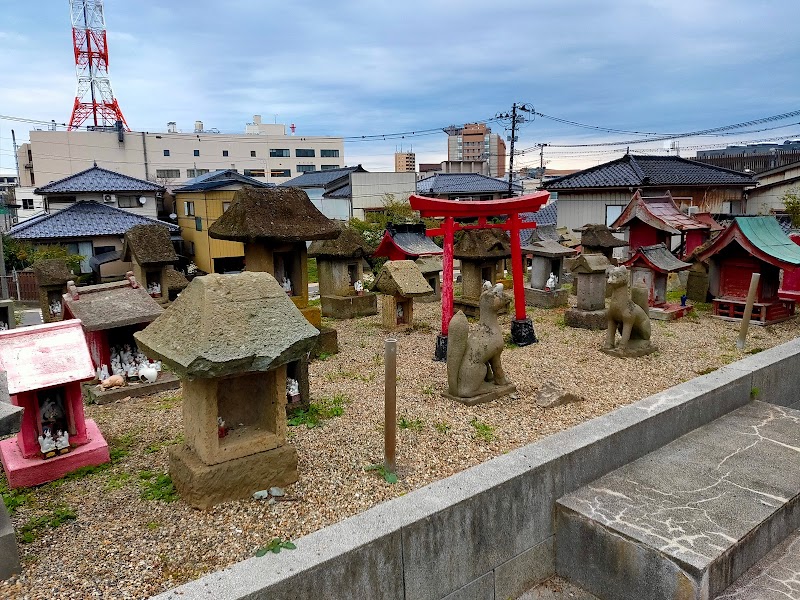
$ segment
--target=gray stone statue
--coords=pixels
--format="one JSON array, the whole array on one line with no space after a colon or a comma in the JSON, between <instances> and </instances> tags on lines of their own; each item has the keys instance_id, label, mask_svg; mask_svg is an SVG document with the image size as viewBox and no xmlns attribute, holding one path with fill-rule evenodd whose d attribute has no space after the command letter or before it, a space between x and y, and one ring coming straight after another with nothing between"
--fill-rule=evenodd
<instances>
[{"instance_id":1,"label":"gray stone statue","mask_svg":"<svg viewBox=\"0 0 800 600\"><path fill-rule=\"evenodd\" d=\"M641 356L654 352L657 348L650 342L651 332L651 325L647 305L646 296L638 303L633 300L629 291L628 274L626 267L620 266L610 268L607 284L611 291L610 303L607 312L608 325L606 339L602 349L605 353L625 357ZM616 334L618 330L621 335L620 341L616 342Z\"/></svg>"},{"instance_id":2,"label":"gray stone statue","mask_svg":"<svg viewBox=\"0 0 800 600\"><path fill-rule=\"evenodd\" d=\"M477 327L471 331L466 317L462 311L458 311L452 318L449 325L447 357L448 391L447 397L470 405L488 401L516 391L515 386L509 382L502 367L501 356L504 346L503 332L498 322L498 313L506 307L510 300L503 292L502 284L484 289L480 297L480 319Z\"/></svg>"}]
</instances>

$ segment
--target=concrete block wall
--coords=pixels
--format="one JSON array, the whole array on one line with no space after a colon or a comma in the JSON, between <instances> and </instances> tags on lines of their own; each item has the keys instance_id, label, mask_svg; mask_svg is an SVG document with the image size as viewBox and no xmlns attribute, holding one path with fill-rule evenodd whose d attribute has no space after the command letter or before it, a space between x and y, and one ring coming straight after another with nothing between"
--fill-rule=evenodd
<instances>
[{"instance_id":1,"label":"concrete block wall","mask_svg":"<svg viewBox=\"0 0 800 600\"><path fill-rule=\"evenodd\" d=\"M760 400L785 405L797 403L796 389L800 389L800 340L795 340L679 385L375 507L363 513L297 540L297 550L249 559L158 596L159 600L207 598L231 599L352 598L427 600L512 599L555 572L554 503L559 497L749 402L753 393Z\"/></svg>"}]
</instances>

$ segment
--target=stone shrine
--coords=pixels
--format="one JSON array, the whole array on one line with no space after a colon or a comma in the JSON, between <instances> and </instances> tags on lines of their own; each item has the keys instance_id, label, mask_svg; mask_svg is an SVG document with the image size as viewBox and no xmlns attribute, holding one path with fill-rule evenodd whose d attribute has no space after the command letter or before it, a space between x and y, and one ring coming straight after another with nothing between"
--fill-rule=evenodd
<instances>
[{"instance_id":1,"label":"stone shrine","mask_svg":"<svg viewBox=\"0 0 800 600\"><path fill-rule=\"evenodd\" d=\"M67 291L67 282L75 278L63 259L44 259L34 263L33 268L39 289L39 301L44 323L59 321L63 319L62 296Z\"/></svg>"},{"instance_id":2,"label":"stone shrine","mask_svg":"<svg viewBox=\"0 0 800 600\"><path fill-rule=\"evenodd\" d=\"M459 259L461 263L462 291L461 297L454 298L454 310L461 310L468 316L475 317L479 316L480 308L480 297L486 281L493 286L504 277L504 261L511 256L511 251L509 237L505 232L499 229L477 229L464 231L460 239L454 246L454 258ZM507 305L500 309L502 314L507 311Z\"/></svg>"},{"instance_id":3,"label":"stone shrine","mask_svg":"<svg viewBox=\"0 0 800 600\"><path fill-rule=\"evenodd\" d=\"M418 302L437 302L441 300L442 291L441 280L441 276L443 269L443 260L441 255L428 255L417 258L415 262L423 276L433 290L433 294L418 297Z\"/></svg>"},{"instance_id":4,"label":"stone shrine","mask_svg":"<svg viewBox=\"0 0 800 600\"><path fill-rule=\"evenodd\" d=\"M573 286L577 288L577 307L568 309L565 313L565 321L568 326L593 330L601 330L607 328L607 317L605 305L607 271L610 266L609 260L602 254L582 254L570 261L570 269L573 275Z\"/></svg>"},{"instance_id":5,"label":"stone shrine","mask_svg":"<svg viewBox=\"0 0 800 600\"><path fill-rule=\"evenodd\" d=\"M384 264L377 276L374 287L383 294L382 307L382 319L383 327L388 330L411 328L413 324L413 303L414 297L432 294L433 290L422 275L414 261L408 260L398 260L396 261L389 261Z\"/></svg>"},{"instance_id":6,"label":"stone shrine","mask_svg":"<svg viewBox=\"0 0 800 600\"><path fill-rule=\"evenodd\" d=\"M660 320L672 320L682 317L692 310L692 306L685 303L678 304L673 302L667 302L667 281L670 273L676 273L690 268L691 264L679 260L668 250L664 243L649 246L642 246L636 249L632 257L623 264L631 270L631 287L645 289L647 294L650 318Z\"/></svg>"},{"instance_id":7,"label":"stone shrine","mask_svg":"<svg viewBox=\"0 0 800 600\"><path fill-rule=\"evenodd\" d=\"M337 238L313 241L308 249L308 258L316 258L322 314L323 316L341 319L348 319L377 314L377 294L364 289L364 273L363 268L364 258L371 254L361 233L354 229L345 227Z\"/></svg>"},{"instance_id":8,"label":"stone shrine","mask_svg":"<svg viewBox=\"0 0 800 600\"><path fill-rule=\"evenodd\" d=\"M319 332L305 318L275 278L265 272L245 272L231 275L212 274L194 279L170 308L144 330L135 334L137 342L148 354L163 361L182 379L185 443L170 450L170 475L182 498L190 505L205 509L222 502L249 497L253 492L275 486L284 486L297 481L297 452L287 441L287 363L299 360L313 349Z\"/></svg>"},{"instance_id":9,"label":"stone shrine","mask_svg":"<svg viewBox=\"0 0 800 600\"><path fill-rule=\"evenodd\" d=\"M336 329L321 326L321 307L309 306L308 281L308 257L306 241L337 239L341 232L340 227L316 208L303 190L296 188L262 188L244 187L237 191L229 208L208 229L210 238L242 242L244 246L245 270L252 272L266 272L273 276L283 288L284 292L312 325L319 330L318 347L311 350L311 354L321 351L332 353L339 351ZM289 378L298 382L300 395L292 394L295 406L305 406L311 401L308 370L309 354L287 364Z\"/></svg>"},{"instance_id":10,"label":"stone shrine","mask_svg":"<svg viewBox=\"0 0 800 600\"><path fill-rule=\"evenodd\" d=\"M426 235L426 227L424 223L402 224L388 223L381 240L373 255L375 257L386 257L390 260L415 260L424 256L434 256L443 254L443 249L436 245L432 239Z\"/></svg>"},{"instance_id":11,"label":"stone shrine","mask_svg":"<svg viewBox=\"0 0 800 600\"><path fill-rule=\"evenodd\" d=\"M167 274L167 270L173 270L173 265L179 260L170 240L170 232L167 228L157 224L141 224L133 227L125 233L122 254L123 261L132 263L132 271L136 279L155 300L164 307L169 304L169 290L170 280Z\"/></svg>"},{"instance_id":12,"label":"stone shrine","mask_svg":"<svg viewBox=\"0 0 800 600\"><path fill-rule=\"evenodd\" d=\"M0 330L12 329L16 327L16 321L14 311L14 299L0 300Z\"/></svg>"},{"instance_id":13,"label":"stone shrine","mask_svg":"<svg viewBox=\"0 0 800 600\"><path fill-rule=\"evenodd\" d=\"M21 572L21 567L14 529L4 503L0 500L0 583L15 574ZM0 372L0 436L10 435L18 432L21 422L22 408L12 405L8 392L7 379L5 372Z\"/></svg>"},{"instance_id":14,"label":"stone shrine","mask_svg":"<svg viewBox=\"0 0 800 600\"><path fill-rule=\"evenodd\" d=\"M522 247L523 254L532 256L530 260L531 268L530 277L525 290L526 303L532 306L547 308L566 306L568 302L568 289L563 288L562 281L564 277L564 259L575 256L576 250L568 248L551 239L544 239Z\"/></svg>"},{"instance_id":15,"label":"stone shrine","mask_svg":"<svg viewBox=\"0 0 800 600\"><path fill-rule=\"evenodd\" d=\"M66 320L58 322L21 328L0 333L0 370L6 371L9 395L13 404L25 408L17 437L0 441L0 456L10 488L27 487L53 481L81 467L103 464L110 460L108 446L95 422L84 417L81 382L94 378L95 372L79 320Z\"/></svg>"}]
</instances>

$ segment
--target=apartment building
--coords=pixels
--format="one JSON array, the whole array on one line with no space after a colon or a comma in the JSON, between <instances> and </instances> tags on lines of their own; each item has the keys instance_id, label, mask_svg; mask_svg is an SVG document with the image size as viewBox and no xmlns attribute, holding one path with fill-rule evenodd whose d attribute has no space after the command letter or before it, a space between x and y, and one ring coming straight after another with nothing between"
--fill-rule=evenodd
<instances>
[{"instance_id":1,"label":"apartment building","mask_svg":"<svg viewBox=\"0 0 800 600\"><path fill-rule=\"evenodd\" d=\"M491 129L484 124L470 123L462 127L452 126L445 130L448 135L448 161L485 161L488 165L488 174L492 177L505 177L506 159L506 144L498 134L492 134Z\"/></svg>"},{"instance_id":2,"label":"apartment building","mask_svg":"<svg viewBox=\"0 0 800 600\"><path fill-rule=\"evenodd\" d=\"M395 152L395 173L410 172L416 172L416 162L415 153L411 152Z\"/></svg>"},{"instance_id":3,"label":"apartment building","mask_svg":"<svg viewBox=\"0 0 800 600\"><path fill-rule=\"evenodd\" d=\"M30 131L30 142L21 145L18 152L22 186L41 186L97 165L129 176L156 182L169 188L183 183L197 176L216 170L233 169L249 177L276 184L306 172L339 168L345 164L343 139L336 137L287 135L285 124L262 124L260 116L254 115L254 123L247 123L244 134L223 134L208 129L198 120L192 131L180 132L175 123L169 123L167 132L67 131Z\"/></svg>"}]
</instances>

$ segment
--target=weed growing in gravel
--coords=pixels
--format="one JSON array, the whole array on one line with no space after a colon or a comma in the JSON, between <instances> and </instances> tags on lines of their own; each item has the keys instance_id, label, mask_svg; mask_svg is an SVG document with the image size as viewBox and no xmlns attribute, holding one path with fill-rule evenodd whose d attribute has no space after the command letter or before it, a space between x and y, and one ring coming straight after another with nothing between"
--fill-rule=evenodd
<instances>
[{"instance_id":1,"label":"weed growing in gravel","mask_svg":"<svg viewBox=\"0 0 800 600\"><path fill-rule=\"evenodd\" d=\"M77 519L77 513L71 508L67 506L58 506L53 509L52 512L30 519L18 529L21 543L31 543L36 539L38 531L46 527L53 529L57 528L66 522Z\"/></svg>"},{"instance_id":2,"label":"weed growing in gravel","mask_svg":"<svg viewBox=\"0 0 800 600\"><path fill-rule=\"evenodd\" d=\"M9 489L4 478L0 479L0 495L10 516L14 514L18 508L34 501L34 497L32 491L27 488Z\"/></svg>"},{"instance_id":3,"label":"weed growing in gravel","mask_svg":"<svg viewBox=\"0 0 800 600\"><path fill-rule=\"evenodd\" d=\"M716 368L718 367L709 367L695 372L699 375L704 375L712 372L718 369Z\"/></svg>"},{"instance_id":4,"label":"weed growing in gravel","mask_svg":"<svg viewBox=\"0 0 800 600\"><path fill-rule=\"evenodd\" d=\"M321 352L316 358L321 361L324 361L328 359L333 354L326 352Z\"/></svg>"},{"instance_id":5,"label":"weed growing in gravel","mask_svg":"<svg viewBox=\"0 0 800 600\"><path fill-rule=\"evenodd\" d=\"M422 431L424 424L421 419L408 419L407 420L405 416L401 416L397 423L398 427L403 430L408 429L417 432Z\"/></svg>"},{"instance_id":6,"label":"weed growing in gravel","mask_svg":"<svg viewBox=\"0 0 800 600\"><path fill-rule=\"evenodd\" d=\"M422 388L422 394L430 398L434 396L435 394L435 388L431 385L424 385Z\"/></svg>"},{"instance_id":7,"label":"weed growing in gravel","mask_svg":"<svg viewBox=\"0 0 800 600\"><path fill-rule=\"evenodd\" d=\"M148 522L146 526L147 526L148 530L153 531L157 530L161 525L160 523L155 521L150 521L152 522Z\"/></svg>"},{"instance_id":8,"label":"weed growing in gravel","mask_svg":"<svg viewBox=\"0 0 800 600\"><path fill-rule=\"evenodd\" d=\"M755 399L759 396L760 392L760 388L756 387L752 387L750 393L750 397L751 399Z\"/></svg>"},{"instance_id":9,"label":"weed growing in gravel","mask_svg":"<svg viewBox=\"0 0 800 600\"><path fill-rule=\"evenodd\" d=\"M181 398L177 396L167 396L159 400L159 404L158 408L164 410L171 410L181 402Z\"/></svg>"},{"instance_id":10,"label":"weed growing in gravel","mask_svg":"<svg viewBox=\"0 0 800 600\"><path fill-rule=\"evenodd\" d=\"M427 322L414 320L412 327L413 331L425 333L429 333L433 331L433 327Z\"/></svg>"},{"instance_id":11,"label":"weed growing in gravel","mask_svg":"<svg viewBox=\"0 0 800 600\"><path fill-rule=\"evenodd\" d=\"M447 422L437 422L434 426L435 428L439 433L446 434L450 431L451 427Z\"/></svg>"},{"instance_id":12,"label":"weed growing in gravel","mask_svg":"<svg viewBox=\"0 0 800 600\"><path fill-rule=\"evenodd\" d=\"M344 394L337 394L330 398L326 397L315 403L311 403L307 409L301 408L297 409L290 414L288 421L288 426L293 426L306 425L309 429L322 426L322 421L340 416L344 413L344 406L351 400Z\"/></svg>"},{"instance_id":13,"label":"weed growing in gravel","mask_svg":"<svg viewBox=\"0 0 800 600\"><path fill-rule=\"evenodd\" d=\"M109 463L104 463L104 464L93 466L84 466L69 473L61 479L56 481L60 483L66 481L77 480L106 470L112 465Z\"/></svg>"},{"instance_id":14,"label":"weed growing in gravel","mask_svg":"<svg viewBox=\"0 0 800 600\"><path fill-rule=\"evenodd\" d=\"M507 349L513 349L518 348L518 345L514 342L512 337L510 333L504 336L504 347Z\"/></svg>"},{"instance_id":15,"label":"weed growing in gravel","mask_svg":"<svg viewBox=\"0 0 800 600\"><path fill-rule=\"evenodd\" d=\"M398 482L398 478L396 474L386 469L385 465L379 463L373 464L364 467L364 471L374 471L385 480L388 484L394 484Z\"/></svg>"},{"instance_id":16,"label":"weed growing in gravel","mask_svg":"<svg viewBox=\"0 0 800 600\"><path fill-rule=\"evenodd\" d=\"M128 455L130 449L134 444L135 440L132 434L126 434L122 436L109 439L108 444L109 444L110 456L112 464L117 462Z\"/></svg>"},{"instance_id":17,"label":"weed growing in gravel","mask_svg":"<svg viewBox=\"0 0 800 600\"><path fill-rule=\"evenodd\" d=\"M142 499L166 502L172 502L178 500L178 494L170 477L167 473L157 474L150 471L141 471L139 475L143 488L140 495Z\"/></svg>"},{"instance_id":18,"label":"weed growing in gravel","mask_svg":"<svg viewBox=\"0 0 800 600\"><path fill-rule=\"evenodd\" d=\"M127 482L130 478L130 474L126 472L122 472L118 473L115 473L110 476L105 485L106 490L121 489Z\"/></svg>"},{"instance_id":19,"label":"weed growing in gravel","mask_svg":"<svg viewBox=\"0 0 800 600\"><path fill-rule=\"evenodd\" d=\"M560 329L564 330L567 326L565 318L565 316L562 312L555 320L555 325Z\"/></svg>"},{"instance_id":20,"label":"weed growing in gravel","mask_svg":"<svg viewBox=\"0 0 800 600\"><path fill-rule=\"evenodd\" d=\"M277 554L283 549L292 550L296 549L296 545L289 540L282 540L279 538L275 538L270 541L268 545L258 549L255 554L256 557L262 557L270 552Z\"/></svg>"},{"instance_id":21,"label":"weed growing in gravel","mask_svg":"<svg viewBox=\"0 0 800 600\"><path fill-rule=\"evenodd\" d=\"M748 354L755 354L763 351L765 349L760 347L755 347L745 352Z\"/></svg>"},{"instance_id":22,"label":"weed growing in gravel","mask_svg":"<svg viewBox=\"0 0 800 600\"><path fill-rule=\"evenodd\" d=\"M488 424L481 422L475 416L470 423L475 430L475 436L487 442L491 442L494 437L494 428Z\"/></svg>"}]
</instances>

